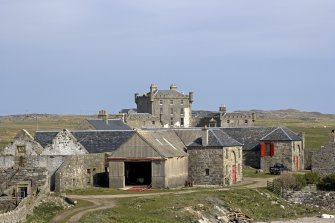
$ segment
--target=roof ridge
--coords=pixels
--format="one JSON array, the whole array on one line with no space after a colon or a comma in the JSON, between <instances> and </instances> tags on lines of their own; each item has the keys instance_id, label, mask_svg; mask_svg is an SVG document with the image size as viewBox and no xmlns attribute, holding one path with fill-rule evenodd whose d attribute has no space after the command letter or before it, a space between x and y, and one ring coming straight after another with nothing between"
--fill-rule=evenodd
<instances>
[{"instance_id":1,"label":"roof ridge","mask_svg":"<svg viewBox=\"0 0 335 223\"><path fill-rule=\"evenodd\" d=\"M219 141L221 147L222 145L223 147L223 144L221 140L219 138L215 133L213 130L213 129L208 130L211 131L217 140Z\"/></svg>"},{"instance_id":2,"label":"roof ridge","mask_svg":"<svg viewBox=\"0 0 335 223\"><path fill-rule=\"evenodd\" d=\"M283 131L286 136L292 141L293 141L293 140L282 127L277 127L279 128Z\"/></svg>"},{"instance_id":3,"label":"roof ridge","mask_svg":"<svg viewBox=\"0 0 335 223\"><path fill-rule=\"evenodd\" d=\"M281 127L278 127L276 128L272 131L260 139L261 140L262 140L270 135L276 131L276 130L280 128Z\"/></svg>"}]
</instances>

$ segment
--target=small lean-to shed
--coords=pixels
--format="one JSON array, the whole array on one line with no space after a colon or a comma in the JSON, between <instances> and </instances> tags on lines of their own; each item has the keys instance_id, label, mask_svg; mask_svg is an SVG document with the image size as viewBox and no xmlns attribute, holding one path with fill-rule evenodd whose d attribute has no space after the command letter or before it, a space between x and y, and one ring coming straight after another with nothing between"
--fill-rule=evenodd
<instances>
[{"instance_id":1,"label":"small lean-to shed","mask_svg":"<svg viewBox=\"0 0 335 223\"><path fill-rule=\"evenodd\" d=\"M188 158L185 147L183 143L173 130L138 130L127 142L123 144L108 157L109 165L109 173L110 187L115 188L120 188L128 186L135 186L142 185L151 186L155 188L169 188L183 186L188 177Z\"/></svg>"}]
</instances>

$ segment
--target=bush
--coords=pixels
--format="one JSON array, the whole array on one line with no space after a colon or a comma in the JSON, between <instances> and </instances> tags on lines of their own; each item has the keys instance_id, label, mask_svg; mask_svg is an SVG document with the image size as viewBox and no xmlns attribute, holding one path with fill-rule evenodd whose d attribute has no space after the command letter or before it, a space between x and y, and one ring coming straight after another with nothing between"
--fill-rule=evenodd
<instances>
[{"instance_id":1,"label":"bush","mask_svg":"<svg viewBox=\"0 0 335 223\"><path fill-rule=\"evenodd\" d=\"M306 184L318 184L320 180L320 177L318 173L316 172L308 172L310 173L306 173L304 176L306 181Z\"/></svg>"},{"instance_id":2,"label":"bush","mask_svg":"<svg viewBox=\"0 0 335 223\"><path fill-rule=\"evenodd\" d=\"M296 190L300 190L304 187L307 186L308 182L307 184L307 180L305 176L306 175L302 175L298 174L296 175L295 176L296 180L296 184L294 189Z\"/></svg>"},{"instance_id":3,"label":"bush","mask_svg":"<svg viewBox=\"0 0 335 223\"><path fill-rule=\"evenodd\" d=\"M280 176L275 179L274 179L273 183L277 186L287 190L291 189L292 190L296 189L297 185L296 179L295 175L292 174L287 172L285 172L280 175Z\"/></svg>"},{"instance_id":4,"label":"bush","mask_svg":"<svg viewBox=\"0 0 335 223\"><path fill-rule=\"evenodd\" d=\"M320 182L319 182L317 186L318 186L319 189L324 190L330 191L331 190L335 190L335 173L328 175L322 178Z\"/></svg>"}]
</instances>

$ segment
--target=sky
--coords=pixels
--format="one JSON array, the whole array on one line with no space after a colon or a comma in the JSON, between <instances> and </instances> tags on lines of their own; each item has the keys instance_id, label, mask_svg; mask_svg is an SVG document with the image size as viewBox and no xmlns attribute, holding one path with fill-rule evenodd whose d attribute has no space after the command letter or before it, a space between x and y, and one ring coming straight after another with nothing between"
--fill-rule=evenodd
<instances>
[{"instance_id":1,"label":"sky","mask_svg":"<svg viewBox=\"0 0 335 223\"><path fill-rule=\"evenodd\" d=\"M258 109L271 110L292 108L306 111L316 111L335 114L334 92L335 78L335 0L283 0L279 1L257 0L250 1L246 0L176 0L162 1L152 0L132 1L100 0L96 1L80 0L0 0L0 115L36 113L63 114L96 114L101 108L111 113L118 113L122 108L135 108L134 93L148 92L151 83L155 83L159 89L168 89L171 84L176 84L179 90L186 93L193 91L195 96L193 109L217 110L221 104L225 104L228 111Z\"/></svg>"}]
</instances>

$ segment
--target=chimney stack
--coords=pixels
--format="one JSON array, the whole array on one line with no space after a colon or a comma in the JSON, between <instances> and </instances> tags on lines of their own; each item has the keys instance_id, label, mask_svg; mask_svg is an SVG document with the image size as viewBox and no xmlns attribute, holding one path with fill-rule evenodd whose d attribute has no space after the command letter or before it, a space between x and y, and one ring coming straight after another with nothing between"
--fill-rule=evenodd
<instances>
[{"instance_id":1,"label":"chimney stack","mask_svg":"<svg viewBox=\"0 0 335 223\"><path fill-rule=\"evenodd\" d=\"M202 130L202 146L208 146L208 128L206 124Z\"/></svg>"},{"instance_id":2,"label":"chimney stack","mask_svg":"<svg viewBox=\"0 0 335 223\"><path fill-rule=\"evenodd\" d=\"M177 88L176 84L171 84L170 86L170 90L177 90Z\"/></svg>"},{"instance_id":3,"label":"chimney stack","mask_svg":"<svg viewBox=\"0 0 335 223\"><path fill-rule=\"evenodd\" d=\"M105 121L107 125L108 123L108 114L106 110L100 110L98 115L98 119L99 118Z\"/></svg>"}]
</instances>

